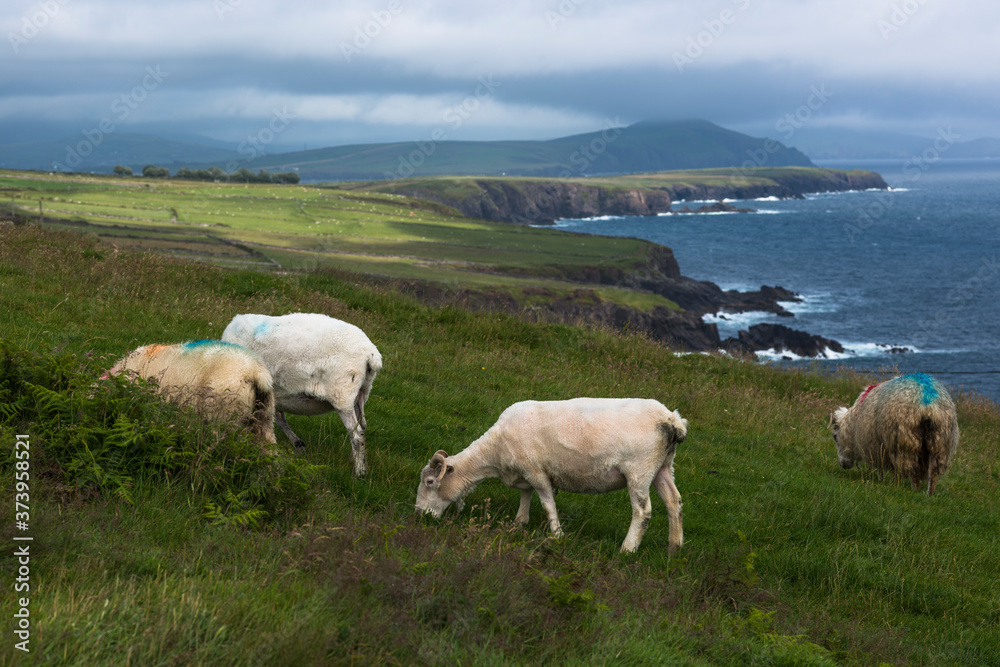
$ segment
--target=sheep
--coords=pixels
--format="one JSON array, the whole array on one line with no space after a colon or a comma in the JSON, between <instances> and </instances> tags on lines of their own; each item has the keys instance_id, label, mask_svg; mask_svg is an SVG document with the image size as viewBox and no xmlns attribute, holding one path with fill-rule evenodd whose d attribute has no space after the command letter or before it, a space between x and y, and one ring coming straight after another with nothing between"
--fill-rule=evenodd
<instances>
[{"instance_id":1,"label":"sheep","mask_svg":"<svg viewBox=\"0 0 1000 667\"><path fill-rule=\"evenodd\" d=\"M298 448L304 447L304 443L292 430L284 414L317 415L336 410L350 435L355 476L362 477L367 474L365 439L366 422L364 410L375 377L382 366L382 355L361 329L353 325L321 314L294 313L276 317L257 314L243 314L235 316L222 333L222 340L243 345L261 356L274 377L277 424Z\"/></svg>"},{"instance_id":2,"label":"sheep","mask_svg":"<svg viewBox=\"0 0 1000 667\"><path fill-rule=\"evenodd\" d=\"M933 495L937 479L945 473L958 447L959 433L955 406L948 392L942 384L928 374L916 373L901 376L879 384L870 385L859 396L851 408L841 407L832 414L829 425L836 445L840 465L847 470L860 460L877 469L880 482L884 477L885 469L911 479L912 488L917 488L920 481L927 478L927 495Z\"/></svg>"},{"instance_id":3,"label":"sheep","mask_svg":"<svg viewBox=\"0 0 1000 667\"><path fill-rule=\"evenodd\" d=\"M153 344L137 348L116 363L103 377L116 376L123 372L146 379L157 380L159 393L167 400L184 405L191 405L206 418L220 420L228 418L234 414L249 426L251 432L270 443L276 443L273 425L275 409L272 376L259 356L241 346L214 340L198 340L185 343L169 345Z\"/></svg>"},{"instance_id":4,"label":"sheep","mask_svg":"<svg viewBox=\"0 0 1000 667\"><path fill-rule=\"evenodd\" d=\"M520 502L515 521L527 524L532 493L537 492L549 521L550 530L557 537L563 535L553 497L557 489L577 493L603 493L627 487L632 507L631 525L621 547L621 552L636 552L652 514L649 489L652 484L666 505L669 519L668 553L674 554L683 542L681 498L672 478L676 445L686 438L689 422L654 399L621 399L579 398L563 401L522 401L509 406L490 429L461 452L451 457L443 450L437 451L423 470L417 492L416 510L438 518L453 501L461 512L464 497L483 479L498 477L506 486L520 490Z\"/></svg>"}]
</instances>

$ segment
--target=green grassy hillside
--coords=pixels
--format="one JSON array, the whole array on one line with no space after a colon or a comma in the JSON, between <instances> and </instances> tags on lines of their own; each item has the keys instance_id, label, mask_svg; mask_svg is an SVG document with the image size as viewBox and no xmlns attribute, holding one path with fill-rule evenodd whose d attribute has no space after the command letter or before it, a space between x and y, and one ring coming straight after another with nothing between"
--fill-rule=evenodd
<instances>
[{"instance_id":1,"label":"green grassy hillside","mask_svg":"<svg viewBox=\"0 0 1000 667\"><path fill-rule=\"evenodd\" d=\"M429 308L361 276L324 269L282 275L218 267L112 248L75 233L2 225L0 229L0 499L13 514L16 434L30 435L30 531L2 523L0 564L5 586L14 586L14 536L30 535L30 655L15 650L16 594L0 599L6 630L0 654L2 664L381 664L986 665L1000 664L1000 524L994 508L1000 485L999 407L972 396L958 396L962 450L933 498L862 468L840 470L825 426L831 409L851 402L870 378L782 371L717 356L678 356L650 340L579 327L530 324L509 316ZM324 312L363 327L386 359L367 406L370 477L351 477L346 435L336 416L289 419L309 445L304 453L283 452L275 463L262 463L241 446L240 433L215 432L120 386L90 385L119 355L140 344L217 336L236 312ZM491 480L472 493L465 511L434 522L412 513L419 471L435 450L459 451L491 425L505 406L525 398L558 399L579 396L654 396L690 420L689 438L677 448L676 481L684 500L685 545L677 558L667 558L667 512L659 505L637 555L617 554L631 516L625 491L599 496L557 495L566 538L549 538L537 499L527 530L512 525L519 494Z\"/></svg>"},{"instance_id":2,"label":"green grassy hillside","mask_svg":"<svg viewBox=\"0 0 1000 667\"><path fill-rule=\"evenodd\" d=\"M524 288L543 286L558 294L580 288L559 278L582 267L628 268L644 261L654 244L640 240L571 235L556 231L469 219L448 208L430 202L391 194L304 186L223 184L157 179L54 175L39 172L0 172L0 212L39 218L39 210L47 227L88 231L113 247L151 250L233 266L249 266L266 270L307 269L329 267L392 278L430 280L452 286L506 290L521 299ZM596 289L601 298L644 308L674 305L665 297L600 286Z\"/></svg>"}]
</instances>

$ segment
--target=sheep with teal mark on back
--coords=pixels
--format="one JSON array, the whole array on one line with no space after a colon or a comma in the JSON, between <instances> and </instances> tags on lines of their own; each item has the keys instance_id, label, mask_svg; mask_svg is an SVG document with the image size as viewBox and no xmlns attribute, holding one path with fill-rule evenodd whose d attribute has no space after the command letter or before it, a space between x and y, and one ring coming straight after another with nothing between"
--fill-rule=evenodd
<instances>
[{"instance_id":1,"label":"sheep with teal mark on back","mask_svg":"<svg viewBox=\"0 0 1000 667\"><path fill-rule=\"evenodd\" d=\"M193 407L207 419L224 420L234 416L249 427L250 431L270 443L276 443L273 426L275 410L272 376L261 358L243 347L217 340L200 340L170 345L158 344L146 345L133 351L119 361L106 374L114 377L122 372L156 382L161 396L172 402Z\"/></svg>"},{"instance_id":2,"label":"sheep with teal mark on back","mask_svg":"<svg viewBox=\"0 0 1000 667\"><path fill-rule=\"evenodd\" d=\"M840 465L847 470L860 460L877 469L881 481L886 469L909 479L915 489L923 479L927 479L927 493L932 496L938 478L946 472L959 444L959 431L955 406L948 392L942 384L929 375L916 372L865 388L851 408L841 407L831 415L830 426L836 444Z\"/></svg>"},{"instance_id":3,"label":"sheep with teal mark on back","mask_svg":"<svg viewBox=\"0 0 1000 667\"><path fill-rule=\"evenodd\" d=\"M333 411L338 413L351 439L355 475L360 477L367 474L365 431L367 427L364 410L375 377L382 366L382 355L361 329L349 323L316 313L294 313L281 316L243 314L235 316L223 332L222 339L245 346L261 356L274 377L276 409L276 421L295 446L303 448L304 442L292 431L284 414L318 415Z\"/></svg>"}]
</instances>

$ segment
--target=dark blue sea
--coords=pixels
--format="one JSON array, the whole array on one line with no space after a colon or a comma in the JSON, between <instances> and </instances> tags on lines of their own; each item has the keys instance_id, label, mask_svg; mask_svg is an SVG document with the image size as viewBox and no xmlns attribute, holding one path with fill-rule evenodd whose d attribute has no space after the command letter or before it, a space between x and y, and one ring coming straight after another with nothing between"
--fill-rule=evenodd
<instances>
[{"instance_id":1,"label":"dark blue sea","mask_svg":"<svg viewBox=\"0 0 1000 667\"><path fill-rule=\"evenodd\" d=\"M871 161L825 162L820 166L867 169L880 172L892 190L808 195L804 200L752 200L733 204L758 210L754 213L734 213L615 217L559 221L556 226L567 231L643 238L671 247L684 275L717 283L724 289L752 290L764 285L779 285L798 293L804 302L783 304L796 315L792 319L757 313L707 315L706 321L716 322L723 338L758 322L775 322L840 341L848 351L819 360L783 360L777 355L762 355L772 363L815 364L825 369L846 366L877 371L928 372L953 389L974 391L1000 402L1000 161L937 160L933 162Z\"/></svg>"}]
</instances>

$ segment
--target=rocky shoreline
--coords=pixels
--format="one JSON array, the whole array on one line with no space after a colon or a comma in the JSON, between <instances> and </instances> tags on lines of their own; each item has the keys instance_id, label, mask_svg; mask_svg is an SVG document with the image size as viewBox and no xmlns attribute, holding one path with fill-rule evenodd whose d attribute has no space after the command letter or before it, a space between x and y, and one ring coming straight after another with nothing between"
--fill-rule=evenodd
<instances>
[{"instance_id":1,"label":"rocky shoreline","mask_svg":"<svg viewBox=\"0 0 1000 667\"><path fill-rule=\"evenodd\" d=\"M558 294L546 288L524 288L525 295L533 297L531 305L525 305L506 292L465 288L454 290L432 283L413 281L397 283L397 287L432 305L457 305L468 309L506 312L542 322L597 324L618 330L638 331L681 351L700 352L726 351L733 354L749 354L765 350L786 351L799 357L817 357L829 350L843 352L843 347L838 342L781 325L761 324L740 332L738 338L721 339L716 324L703 321L704 315L721 312L766 312L789 318L794 317L781 303L801 301L801 296L780 286L763 286L758 290L743 292L733 290L725 291L712 282L696 280L682 275L670 247L654 245L645 263L628 270L589 267L565 269L564 279L580 283L581 287L568 294ZM676 303L682 310L659 306L649 310L643 310L604 300L592 288L596 285L615 286L658 294Z\"/></svg>"}]
</instances>

